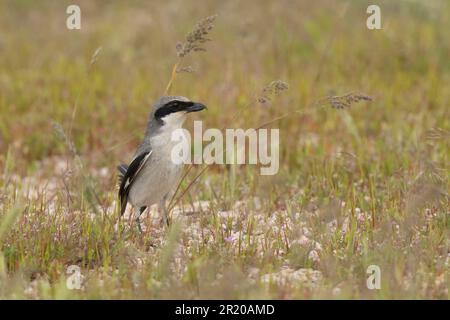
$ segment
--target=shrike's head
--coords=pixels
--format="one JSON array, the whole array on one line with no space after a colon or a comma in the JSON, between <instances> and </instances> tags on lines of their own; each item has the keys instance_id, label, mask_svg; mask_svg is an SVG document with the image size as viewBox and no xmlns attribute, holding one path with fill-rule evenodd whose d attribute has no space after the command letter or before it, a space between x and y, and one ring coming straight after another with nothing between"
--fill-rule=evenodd
<instances>
[{"instance_id":1,"label":"shrike's head","mask_svg":"<svg viewBox=\"0 0 450 320\"><path fill-rule=\"evenodd\" d=\"M181 96L164 96L157 100L153 107L153 111L150 116L150 121L155 121L159 125L165 127L165 126L172 127L181 127L185 120L188 113L200 111L206 108L204 104L196 102L191 101L185 97Z\"/></svg>"}]
</instances>

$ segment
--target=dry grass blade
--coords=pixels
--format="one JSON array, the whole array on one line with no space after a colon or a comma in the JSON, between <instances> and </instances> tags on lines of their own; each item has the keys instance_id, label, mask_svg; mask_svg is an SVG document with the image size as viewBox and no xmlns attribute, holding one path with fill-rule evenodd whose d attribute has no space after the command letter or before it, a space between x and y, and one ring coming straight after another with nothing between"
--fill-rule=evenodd
<instances>
[{"instance_id":1,"label":"dry grass blade","mask_svg":"<svg viewBox=\"0 0 450 320\"><path fill-rule=\"evenodd\" d=\"M97 62L98 58L99 55L102 50L102 47L98 47L93 54L90 61L90 66L94 65Z\"/></svg>"}]
</instances>

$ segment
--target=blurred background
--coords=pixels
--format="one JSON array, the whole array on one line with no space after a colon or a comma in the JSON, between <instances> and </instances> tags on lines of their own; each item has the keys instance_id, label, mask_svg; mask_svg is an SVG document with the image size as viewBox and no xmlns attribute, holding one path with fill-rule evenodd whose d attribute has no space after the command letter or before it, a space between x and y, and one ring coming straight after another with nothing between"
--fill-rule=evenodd
<instances>
[{"instance_id":1,"label":"blurred background","mask_svg":"<svg viewBox=\"0 0 450 320\"><path fill-rule=\"evenodd\" d=\"M59 154L63 151L54 136L51 121L69 125L76 100L79 105L73 127L73 137L78 148L98 162L108 161L132 150L141 137L151 104L162 95L177 57L175 47L202 17L219 14L206 52L199 52L187 58L186 65L192 66L194 73L179 75L172 92L203 101L211 108L202 117L208 126L219 127L232 118L235 111L244 106L270 81L280 79L290 84L290 91L269 108L248 107L232 126L250 127L290 110L305 107L312 102L330 94L342 95L352 91L363 92L376 98L370 107L358 107L351 111L360 134L367 137L366 147L377 148L371 137L410 140L419 135L426 129L448 121L449 45L448 37L449 7L448 1L381 1L382 30L366 29L367 1L259 1L208 1L200 2L178 1L77 1L82 11L82 30L69 30L65 27L67 18L66 9L70 1L2 1L0 5L1 101L0 149L3 156L10 147L18 155L17 164L22 171L33 161ZM282 132L284 161L294 166L299 141L310 134L320 136L320 149L327 149L338 143L357 143L353 140L339 139L345 125L338 115L319 112L307 118L291 117L276 125L287 128ZM98 47L102 49L94 66L90 68L91 57Z\"/></svg>"}]
</instances>

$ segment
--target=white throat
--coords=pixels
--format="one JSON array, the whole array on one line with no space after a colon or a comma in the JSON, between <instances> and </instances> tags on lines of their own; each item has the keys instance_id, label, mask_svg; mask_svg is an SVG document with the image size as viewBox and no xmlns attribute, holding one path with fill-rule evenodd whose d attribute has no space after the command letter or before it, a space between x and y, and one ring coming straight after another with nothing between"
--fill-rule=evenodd
<instances>
[{"instance_id":1,"label":"white throat","mask_svg":"<svg viewBox=\"0 0 450 320\"><path fill-rule=\"evenodd\" d=\"M186 119L186 112L180 112L172 113L162 118L162 121L164 121L163 130L166 129L174 129L181 128L183 124Z\"/></svg>"}]
</instances>

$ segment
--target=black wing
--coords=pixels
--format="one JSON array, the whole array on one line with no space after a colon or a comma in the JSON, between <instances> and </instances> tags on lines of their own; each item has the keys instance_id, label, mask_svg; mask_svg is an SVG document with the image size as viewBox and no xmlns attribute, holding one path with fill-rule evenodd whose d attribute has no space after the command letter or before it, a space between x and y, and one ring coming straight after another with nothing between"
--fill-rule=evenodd
<instances>
[{"instance_id":1,"label":"black wing","mask_svg":"<svg viewBox=\"0 0 450 320\"><path fill-rule=\"evenodd\" d=\"M132 161L126 170L126 171L121 179L120 183L119 192L119 196L121 207L121 216L125 211L128 199L129 192L133 182L139 173L150 156L153 151L149 151L138 155ZM123 166L120 170L122 171Z\"/></svg>"}]
</instances>

